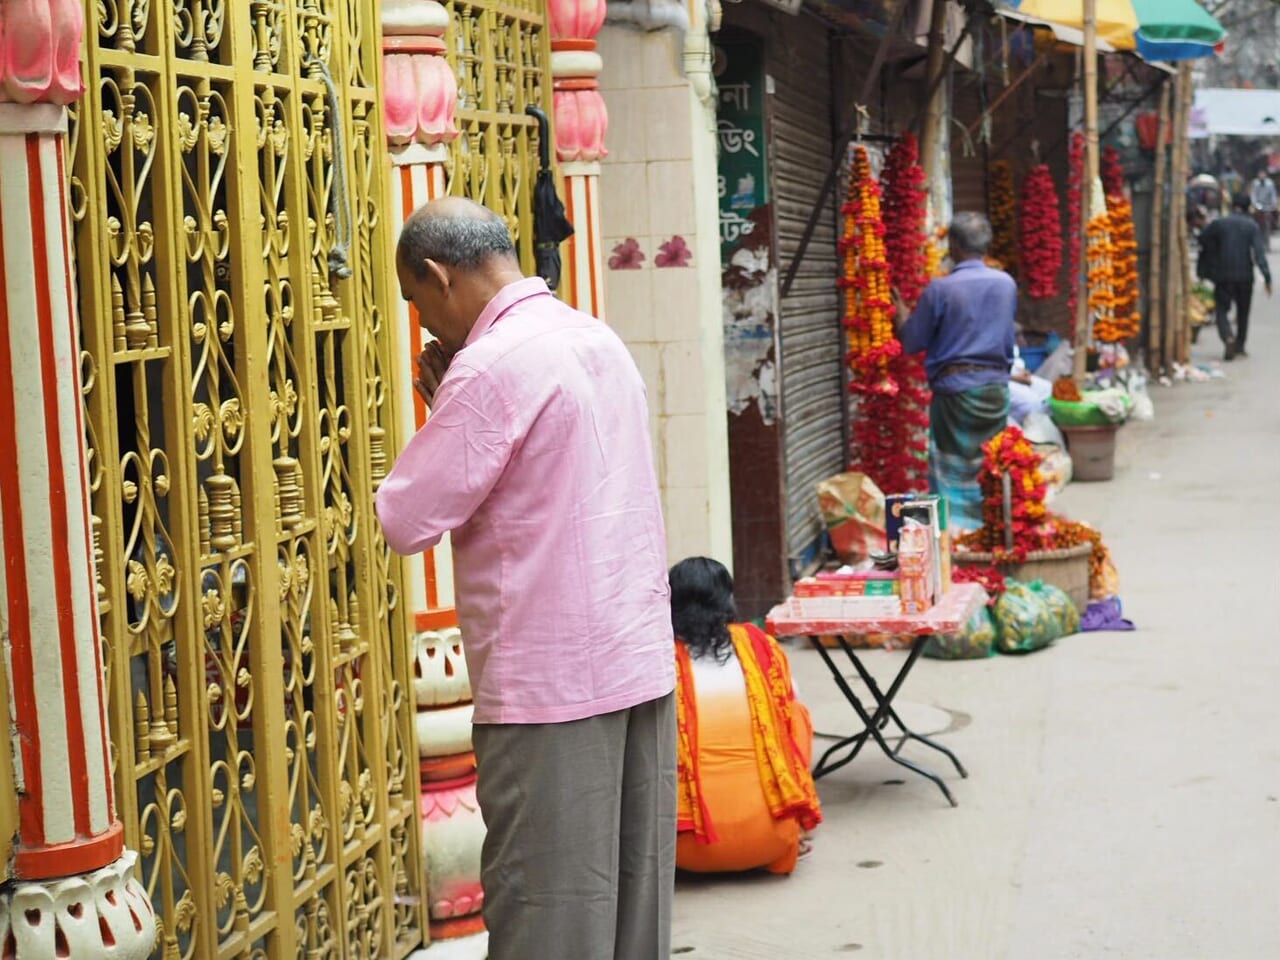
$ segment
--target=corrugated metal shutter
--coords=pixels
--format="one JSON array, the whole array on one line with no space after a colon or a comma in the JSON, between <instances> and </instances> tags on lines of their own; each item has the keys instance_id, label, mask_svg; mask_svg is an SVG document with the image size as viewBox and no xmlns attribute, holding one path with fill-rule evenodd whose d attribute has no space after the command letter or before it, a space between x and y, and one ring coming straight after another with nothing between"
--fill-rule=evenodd
<instances>
[{"instance_id":1,"label":"corrugated metal shutter","mask_svg":"<svg viewBox=\"0 0 1280 960\"><path fill-rule=\"evenodd\" d=\"M980 127L968 141L959 126L953 123L951 135L951 162L953 201L953 212L987 212L987 159ZM958 124L968 128L982 116L981 96L977 81L971 75L957 73L954 82L953 116Z\"/></svg>"},{"instance_id":2,"label":"corrugated metal shutter","mask_svg":"<svg viewBox=\"0 0 1280 960\"><path fill-rule=\"evenodd\" d=\"M847 460L844 442L843 340L838 297L837 227L834 200L828 200L789 295L780 302L781 396L786 494L786 526L789 557L803 562L811 559L824 529L815 496L815 483L842 470ZM773 43L770 70L776 85L771 110L774 197L777 222L780 277L792 262L834 148L831 124L831 85L828 35L816 20L794 20L785 44Z\"/></svg>"}]
</instances>

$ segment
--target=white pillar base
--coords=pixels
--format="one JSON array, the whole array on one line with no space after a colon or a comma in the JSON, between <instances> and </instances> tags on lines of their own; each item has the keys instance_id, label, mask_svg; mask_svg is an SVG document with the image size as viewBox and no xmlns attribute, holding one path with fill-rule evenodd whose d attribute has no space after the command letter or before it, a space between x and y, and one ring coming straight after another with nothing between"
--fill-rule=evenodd
<instances>
[{"instance_id":1,"label":"white pillar base","mask_svg":"<svg viewBox=\"0 0 1280 960\"><path fill-rule=\"evenodd\" d=\"M45 881L13 881L0 890L0 951L13 944L15 960L143 960L150 955L157 936L157 922L148 897L132 872L138 855L128 850L120 859L90 874Z\"/></svg>"},{"instance_id":2,"label":"white pillar base","mask_svg":"<svg viewBox=\"0 0 1280 960\"><path fill-rule=\"evenodd\" d=\"M423 949L409 955L408 960L483 960L487 957L489 937L488 931L471 936L455 939L438 941Z\"/></svg>"}]
</instances>

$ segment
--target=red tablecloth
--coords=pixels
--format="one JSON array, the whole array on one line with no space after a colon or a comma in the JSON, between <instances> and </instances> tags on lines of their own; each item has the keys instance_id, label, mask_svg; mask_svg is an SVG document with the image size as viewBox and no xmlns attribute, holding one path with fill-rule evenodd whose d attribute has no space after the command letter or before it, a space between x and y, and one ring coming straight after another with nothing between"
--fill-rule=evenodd
<instances>
[{"instance_id":1,"label":"red tablecloth","mask_svg":"<svg viewBox=\"0 0 1280 960\"><path fill-rule=\"evenodd\" d=\"M923 614L903 614L898 597L824 597L790 598L772 609L766 619L767 630L776 637L879 634L894 635L917 635L952 634L960 631L988 598L982 586L974 583L957 583L952 586L939 603Z\"/></svg>"}]
</instances>

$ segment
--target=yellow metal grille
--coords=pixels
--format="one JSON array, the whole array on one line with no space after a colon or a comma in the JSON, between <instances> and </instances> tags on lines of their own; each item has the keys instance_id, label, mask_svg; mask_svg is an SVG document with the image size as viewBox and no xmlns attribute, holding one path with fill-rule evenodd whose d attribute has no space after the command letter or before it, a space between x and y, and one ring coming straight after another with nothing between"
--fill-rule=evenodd
<instances>
[{"instance_id":1,"label":"yellow metal grille","mask_svg":"<svg viewBox=\"0 0 1280 960\"><path fill-rule=\"evenodd\" d=\"M396 431L390 402L389 241L379 214L385 207L375 0L86 0L88 94L73 112L71 183L94 517L118 806L163 926L156 954L168 958L401 958L423 940L422 872L416 814L417 778L405 616L398 606L399 565L390 561L371 503Z\"/></svg>"},{"instance_id":2,"label":"yellow metal grille","mask_svg":"<svg viewBox=\"0 0 1280 960\"><path fill-rule=\"evenodd\" d=\"M537 169L539 136L537 121L524 113L527 106L539 106L551 116L549 72L550 51L542 0L450 0L444 4L450 13L446 44L458 78L458 125L461 133L452 146L447 170L448 192L484 203L504 218L517 244L526 273L534 270L532 188Z\"/></svg>"}]
</instances>

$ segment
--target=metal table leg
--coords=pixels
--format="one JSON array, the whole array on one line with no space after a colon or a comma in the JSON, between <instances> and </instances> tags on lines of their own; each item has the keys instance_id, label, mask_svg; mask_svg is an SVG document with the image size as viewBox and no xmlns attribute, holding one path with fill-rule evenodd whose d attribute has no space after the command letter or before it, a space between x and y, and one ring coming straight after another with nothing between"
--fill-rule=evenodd
<instances>
[{"instance_id":1,"label":"metal table leg","mask_svg":"<svg viewBox=\"0 0 1280 960\"><path fill-rule=\"evenodd\" d=\"M956 757L948 749L909 730L892 708L892 700L903 684L912 667L923 651L925 637L918 640L887 692L882 692L844 637L836 637L839 643L876 699L876 711L870 714L846 679L835 661L817 636L810 636L810 642L825 662L837 685L864 724L863 731L838 741L824 752L814 769L813 776L817 779L850 763L859 753L870 736L890 760L932 781L940 790L953 807L958 805L947 785L937 774L899 755L907 739L916 739L948 755L956 765L962 776L968 776ZM891 720L904 732L897 748L891 748L880 730ZM833 762L832 757L845 748L849 752Z\"/></svg>"}]
</instances>

